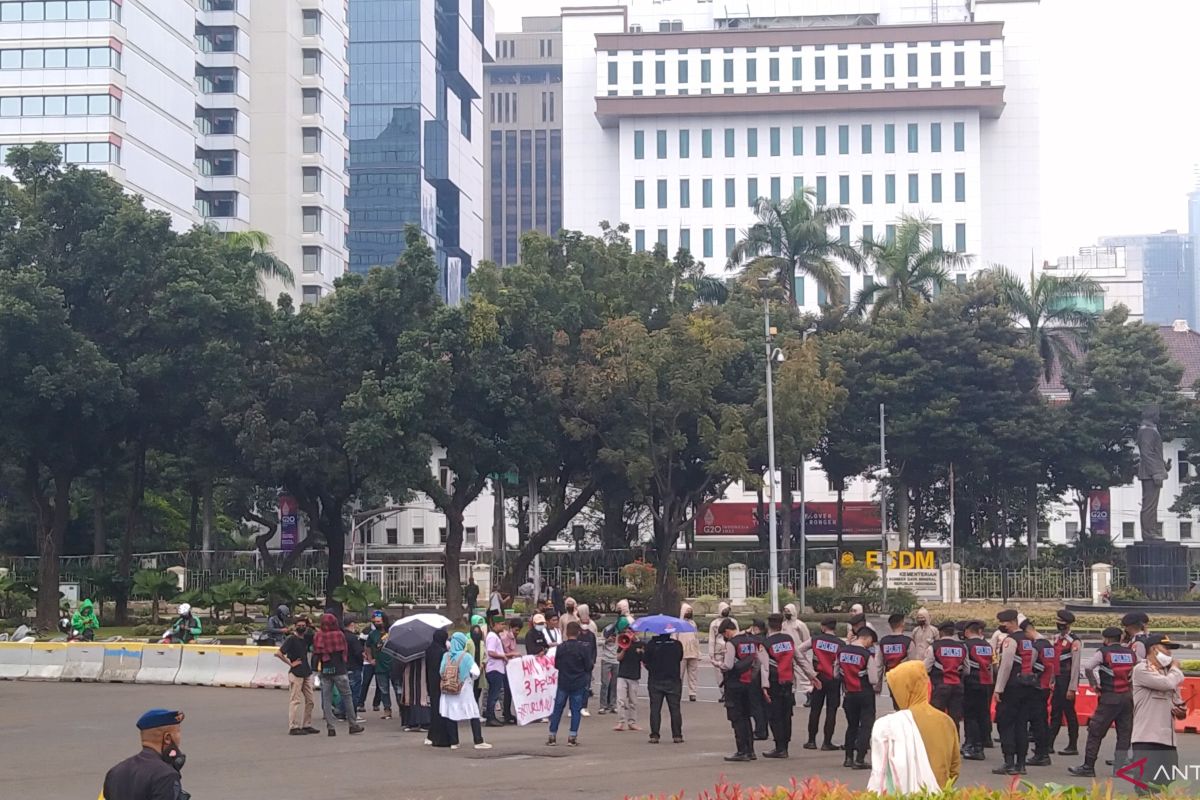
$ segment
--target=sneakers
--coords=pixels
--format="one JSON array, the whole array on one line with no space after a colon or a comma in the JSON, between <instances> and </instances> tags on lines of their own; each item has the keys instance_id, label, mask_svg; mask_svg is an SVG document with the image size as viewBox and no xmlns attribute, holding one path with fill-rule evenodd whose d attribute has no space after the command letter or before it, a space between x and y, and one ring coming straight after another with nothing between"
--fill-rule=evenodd
<instances>
[{"instance_id":1,"label":"sneakers","mask_svg":"<svg viewBox=\"0 0 1200 800\"><path fill-rule=\"evenodd\" d=\"M349 733L352 735L361 733L366 729L362 726L357 724L351 724L349 728Z\"/></svg>"},{"instance_id":2,"label":"sneakers","mask_svg":"<svg viewBox=\"0 0 1200 800\"><path fill-rule=\"evenodd\" d=\"M656 744L660 743L660 735L653 734L649 736L648 742L651 744Z\"/></svg>"},{"instance_id":3,"label":"sneakers","mask_svg":"<svg viewBox=\"0 0 1200 800\"><path fill-rule=\"evenodd\" d=\"M681 737L674 737L672 741L676 744L680 744L684 743L685 740Z\"/></svg>"},{"instance_id":4,"label":"sneakers","mask_svg":"<svg viewBox=\"0 0 1200 800\"><path fill-rule=\"evenodd\" d=\"M584 717L589 717L591 716L589 711L586 708L581 710L581 715Z\"/></svg>"},{"instance_id":5,"label":"sneakers","mask_svg":"<svg viewBox=\"0 0 1200 800\"><path fill-rule=\"evenodd\" d=\"M626 730L626 726L624 723L620 723L614 726L613 730L617 732L621 732Z\"/></svg>"},{"instance_id":6,"label":"sneakers","mask_svg":"<svg viewBox=\"0 0 1200 800\"><path fill-rule=\"evenodd\" d=\"M556 741L556 735L550 735L546 741L546 745L551 747L556 746L557 742Z\"/></svg>"},{"instance_id":7,"label":"sneakers","mask_svg":"<svg viewBox=\"0 0 1200 800\"><path fill-rule=\"evenodd\" d=\"M991 773L998 775L1005 775L1010 776L1019 774L1015 765L1011 764L1004 764L992 769Z\"/></svg>"},{"instance_id":8,"label":"sneakers","mask_svg":"<svg viewBox=\"0 0 1200 800\"><path fill-rule=\"evenodd\" d=\"M601 707L598 711L598 715L607 715L609 712L607 708L606 708Z\"/></svg>"},{"instance_id":9,"label":"sneakers","mask_svg":"<svg viewBox=\"0 0 1200 800\"><path fill-rule=\"evenodd\" d=\"M489 750L493 748L492 744L486 742L482 742L474 745L474 749L479 750Z\"/></svg>"},{"instance_id":10,"label":"sneakers","mask_svg":"<svg viewBox=\"0 0 1200 800\"><path fill-rule=\"evenodd\" d=\"M567 743L567 746L572 747L578 747L579 745L578 741L576 736L569 736Z\"/></svg>"},{"instance_id":11,"label":"sneakers","mask_svg":"<svg viewBox=\"0 0 1200 800\"><path fill-rule=\"evenodd\" d=\"M1049 755L1042 755L1027 761L1027 766L1051 766L1052 762Z\"/></svg>"},{"instance_id":12,"label":"sneakers","mask_svg":"<svg viewBox=\"0 0 1200 800\"><path fill-rule=\"evenodd\" d=\"M803 749L810 750L817 750L818 748L817 744L813 741L804 742Z\"/></svg>"},{"instance_id":13,"label":"sneakers","mask_svg":"<svg viewBox=\"0 0 1200 800\"><path fill-rule=\"evenodd\" d=\"M385 711L380 717L381 720L391 720L393 717L391 711Z\"/></svg>"},{"instance_id":14,"label":"sneakers","mask_svg":"<svg viewBox=\"0 0 1200 800\"><path fill-rule=\"evenodd\" d=\"M356 713L359 715L363 715L367 712L365 712L365 708L361 706L360 706L356 708Z\"/></svg>"},{"instance_id":15,"label":"sneakers","mask_svg":"<svg viewBox=\"0 0 1200 800\"><path fill-rule=\"evenodd\" d=\"M872 768L869 763L865 762L865 760L857 760L852 764L852 769L859 770L868 770Z\"/></svg>"},{"instance_id":16,"label":"sneakers","mask_svg":"<svg viewBox=\"0 0 1200 800\"><path fill-rule=\"evenodd\" d=\"M642 729L635 723L630 723L628 727L629 731L641 731Z\"/></svg>"}]
</instances>

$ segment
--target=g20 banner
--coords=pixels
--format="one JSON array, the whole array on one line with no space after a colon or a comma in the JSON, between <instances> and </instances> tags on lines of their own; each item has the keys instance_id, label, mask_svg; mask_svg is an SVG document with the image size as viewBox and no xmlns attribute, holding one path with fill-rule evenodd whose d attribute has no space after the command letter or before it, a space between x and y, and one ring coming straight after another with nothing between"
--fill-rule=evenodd
<instances>
[{"instance_id":1,"label":"g20 banner","mask_svg":"<svg viewBox=\"0 0 1200 800\"><path fill-rule=\"evenodd\" d=\"M507 663L506 671L513 698L513 706L519 725L524 725L535 720L549 717L553 710L558 681L558 674L554 660L556 649L551 649L545 654L534 656L524 656L518 659L511 660Z\"/></svg>"},{"instance_id":2,"label":"g20 banner","mask_svg":"<svg viewBox=\"0 0 1200 800\"><path fill-rule=\"evenodd\" d=\"M293 551L298 541L298 504L295 498L289 495L281 495L278 499L278 506L280 522L280 549L287 552Z\"/></svg>"},{"instance_id":3,"label":"g20 banner","mask_svg":"<svg viewBox=\"0 0 1200 800\"><path fill-rule=\"evenodd\" d=\"M1092 534L1111 537L1111 500L1110 491L1106 489L1091 492L1089 496L1089 505L1090 511L1089 526Z\"/></svg>"}]
</instances>

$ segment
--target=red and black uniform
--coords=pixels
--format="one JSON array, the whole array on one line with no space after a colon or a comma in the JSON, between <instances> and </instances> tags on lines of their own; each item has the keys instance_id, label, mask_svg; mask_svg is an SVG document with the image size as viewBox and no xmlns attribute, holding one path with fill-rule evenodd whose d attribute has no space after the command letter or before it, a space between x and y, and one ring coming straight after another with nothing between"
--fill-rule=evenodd
<instances>
[{"instance_id":1,"label":"red and black uniform","mask_svg":"<svg viewBox=\"0 0 1200 800\"><path fill-rule=\"evenodd\" d=\"M962 721L964 696L962 676L966 669L967 655L967 646L962 640L946 637L934 641L926 653L925 662L933 687L930 704L949 715L957 725Z\"/></svg>"},{"instance_id":2,"label":"red and black uniform","mask_svg":"<svg viewBox=\"0 0 1200 800\"><path fill-rule=\"evenodd\" d=\"M1049 718L1049 700L1058 671L1058 658L1053 641L1043 638L1037 638L1033 640L1036 657L1034 669L1038 677L1038 685L1035 690L1034 705L1030 712L1031 735L1035 744L1035 760L1050 755Z\"/></svg>"},{"instance_id":3,"label":"red and black uniform","mask_svg":"<svg viewBox=\"0 0 1200 800\"><path fill-rule=\"evenodd\" d=\"M1030 639L1023 630L1011 634L1001 641L1001 661L994 690L999 696L996 714L996 721L1006 765L1024 769L1029 749L1028 736L1031 712L1036 702L1038 676L1034 669L1037 656L1034 640Z\"/></svg>"},{"instance_id":4,"label":"red and black uniform","mask_svg":"<svg viewBox=\"0 0 1200 800\"><path fill-rule=\"evenodd\" d=\"M836 720L837 709L841 700L841 683L836 668L840 650L846 645L840 638L831 633L821 632L800 646L803 653L811 649L814 669L822 685L819 689L814 687L811 696L808 726L808 743L815 743L823 707L825 711L824 738L823 744L832 749L832 741Z\"/></svg>"},{"instance_id":5,"label":"red and black uniform","mask_svg":"<svg viewBox=\"0 0 1200 800\"><path fill-rule=\"evenodd\" d=\"M879 646L882 657L884 672L889 671L908 659L913 643L913 638L905 634L889 634L882 637L879 642Z\"/></svg>"},{"instance_id":6,"label":"red and black uniform","mask_svg":"<svg viewBox=\"0 0 1200 800\"><path fill-rule=\"evenodd\" d=\"M733 728L738 754L753 754L753 745L751 726L752 711L751 698L755 683L759 679L762 667L761 639L748 633L741 633L728 641L726 645L724 680L724 700L728 718Z\"/></svg>"},{"instance_id":7,"label":"red and black uniform","mask_svg":"<svg viewBox=\"0 0 1200 800\"><path fill-rule=\"evenodd\" d=\"M993 648L988 640L978 636L965 639L963 643L966 649L965 672L963 678L963 736L965 748L981 752L990 738L991 723L990 716L990 705L993 682L992 664L994 655Z\"/></svg>"},{"instance_id":8,"label":"red and black uniform","mask_svg":"<svg viewBox=\"0 0 1200 800\"><path fill-rule=\"evenodd\" d=\"M794 684L795 672L799 671L795 640L789 633L777 632L766 638L766 648L769 661L769 691L771 702L768 711L769 722L776 751L786 753L789 748L792 731L792 718L795 701Z\"/></svg>"},{"instance_id":9,"label":"red and black uniform","mask_svg":"<svg viewBox=\"0 0 1200 800\"><path fill-rule=\"evenodd\" d=\"M1051 749L1065 718L1068 734L1068 743L1067 750L1076 750L1079 728L1074 699L1067 696L1077 690L1081 643L1077 636L1068 631L1059 634L1054 641L1057 663L1057 674L1052 693L1049 736Z\"/></svg>"},{"instance_id":10,"label":"red and black uniform","mask_svg":"<svg viewBox=\"0 0 1200 800\"><path fill-rule=\"evenodd\" d=\"M1099 691L1097 707L1088 725L1088 734L1084 758L1085 766L1094 767L1103 738L1115 721L1117 730L1117 739L1114 764L1118 769L1124 765L1131 743L1133 715L1132 686L1132 673L1138 657L1132 648L1121 644L1107 644L1091 655L1085 665L1089 678Z\"/></svg>"},{"instance_id":11,"label":"red and black uniform","mask_svg":"<svg viewBox=\"0 0 1200 800\"><path fill-rule=\"evenodd\" d=\"M846 735L844 747L847 763L853 758L859 763L865 759L876 714L875 696L879 678L878 658L872 651L857 644L844 644L838 655L838 671L845 689L845 697L843 702L847 723Z\"/></svg>"}]
</instances>

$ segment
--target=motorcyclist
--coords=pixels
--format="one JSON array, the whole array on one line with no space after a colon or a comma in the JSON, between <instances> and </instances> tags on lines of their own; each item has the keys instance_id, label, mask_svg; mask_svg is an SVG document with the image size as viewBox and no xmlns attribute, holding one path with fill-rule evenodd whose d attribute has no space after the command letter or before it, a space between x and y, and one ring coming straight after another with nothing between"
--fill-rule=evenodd
<instances>
[{"instance_id":1,"label":"motorcyclist","mask_svg":"<svg viewBox=\"0 0 1200 800\"><path fill-rule=\"evenodd\" d=\"M201 634L201 624L199 618L193 615L190 604L183 603L178 606L178 617L172 625L168 633L173 642L185 644L189 643Z\"/></svg>"},{"instance_id":2,"label":"motorcyclist","mask_svg":"<svg viewBox=\"0 0 1200 800\"><path fill-rule=\"evenodd\" d=\"M292 624L292 615L290 609L287 605L282 604L276 607L274 614L269 617L264 632L267 638L280 645Z\"/></svg>"},{"instance_id":3,"label":"motorcyclist","mask_svg":"<svg viewBox=\"0 0 1200 800\"><path fill-rule=\"evenodd\" d=\"M93 600L85 599L72 617L71 625L79 634L83 641L94 641L96 632L100 627L100 623L94 609Z\"/></svg>"}]
</instances>

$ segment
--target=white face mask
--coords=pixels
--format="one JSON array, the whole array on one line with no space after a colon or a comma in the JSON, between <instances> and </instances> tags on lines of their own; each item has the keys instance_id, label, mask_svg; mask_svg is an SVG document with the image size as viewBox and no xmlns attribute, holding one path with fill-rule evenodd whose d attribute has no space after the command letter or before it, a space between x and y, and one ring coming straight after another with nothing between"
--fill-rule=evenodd
<instances>
[{"instance_id":1,"label":"white face mask","mask_svg":"<svg viewBox=\"0 0 1200 800\"><path fill-rule=\"evenodd\" d=\"M536 626L537 630L544 632L546 631L546 626L542 624L540 624Z\"/></svg>"},{"instance_id":2,"label":"white face mask","mask_svg":"<svg viewBox=\"0 0 1200 800\"><path fill-rule=\"evenodd\" d=\"M1173 656L1168 653L1158 652L1155 657L1159 664L1164 667L1170 667L1173 663L1174 659Z\"/></svg>"}]
</instances>

